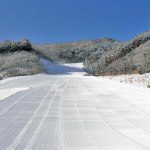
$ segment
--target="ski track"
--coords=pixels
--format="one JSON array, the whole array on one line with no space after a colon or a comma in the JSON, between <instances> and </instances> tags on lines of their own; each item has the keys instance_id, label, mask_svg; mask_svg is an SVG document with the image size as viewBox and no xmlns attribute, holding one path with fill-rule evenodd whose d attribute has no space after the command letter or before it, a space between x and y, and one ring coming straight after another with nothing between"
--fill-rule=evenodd
<instances>
[{"instance_id":1,"label":"ski track","mask_svg":"<svg viewBox=\"0 0 150 150\"><path fill-rule=\"evenodd\" d=\"M30 77L30 82L32 82L32 78L38 80L42 79L42 85L17 93L7 98L0 102L0 146L0 150L52 150L128 150L146 150L150 149L150 98L149 89L147 88L121 83L107 79L95 77L74 76L60 75L53 75L49 76L43 75ZM18 84L21 79L17 79ZM43 82L43 78L45 78L45 82Z\"/></svg>"}]
</instances>

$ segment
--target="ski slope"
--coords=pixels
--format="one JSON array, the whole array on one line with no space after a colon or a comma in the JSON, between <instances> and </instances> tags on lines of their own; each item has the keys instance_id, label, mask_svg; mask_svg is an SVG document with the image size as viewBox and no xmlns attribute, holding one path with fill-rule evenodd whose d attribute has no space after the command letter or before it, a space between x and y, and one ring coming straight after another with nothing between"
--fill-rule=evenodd
<instances>
[{"instance_id":1,"label":"ski slope","mask_svg":"<svg viewBox=\"0 0 150 150\"><path fill-rule=\"evenodd\" d=\"M51 75L42 74L24 77L19 78L19 77L10 79L5 82L1 82L0 87L0 91L4 90L6 91L12 89L22 89L21 91L13 93L10 97L10 94L0 101L0 150L146 150L150 149L150 92L149 88L141 87L118 82L103 78L88 76L84 76L85 73L79 64L55 64L55 67L49 67L49 72Z\"/></svg>"}]
</instances>

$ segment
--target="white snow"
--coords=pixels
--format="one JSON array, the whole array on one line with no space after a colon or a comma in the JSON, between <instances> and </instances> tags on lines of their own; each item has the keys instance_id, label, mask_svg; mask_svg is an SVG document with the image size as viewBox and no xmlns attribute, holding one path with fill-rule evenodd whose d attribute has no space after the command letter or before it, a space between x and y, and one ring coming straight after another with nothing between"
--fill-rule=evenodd
<instances>
[{"instance_id":1,"label":"white snow","mask_svg":"<svg viewBox=\"0 0 150 150\"><path fill-rule=\"evenodd\" d=\"M79 76L83 76L85 73L83 69L82 70L83 66L83 63L71 63L59 64L53 63L47 60L41 58L40 61L40 62L44 69L46 69L49 74L54 75L64 75ZM0 101L20 91L26 90L30 88L31 87L23 87L15 88L11 87L7 89L0 90ZM25 78L21 76L17 77L13 77L5 79L0 81L0 84L3 84L10 81L15 80L22 78Z\"/></svg>"},{"instance_id":2,"label":"white snow","mask_svg":"<svg viewBox=\"0 0 150 150\"><path fill-rule=\"evenodd\" d=\"M56 64L43 59L41 59L40 62L50 75L31 76L31 78L26 79L22 76L23 79L16 80L15 83L19 86L24 83L30 83L30 88L34 83L39 81L43 83L40 87L38 83L35 89L29 93L21 93L21 99L19 94L16 100L15 96L12 100L8 108L7 104L2 106L0 112L3 117L1 123L3 138L1 138L0 143L2 149L34 149L38 150L45 149L72 149L77 150L82 149L93 150L102 149L100 150L113 149L132 149L141 150L150 148L150 99L149 88L145 88L132 85L133 84L142 85L146 87L150 80L150 74L138 75L139 74L132 75L110 76L105 77L83 76L85 73L82 68L84 64L80 63L74 63ZM9 84L6 86L6 81L10 81L17 78L12 78L5 80L1 86L0 95L0 100L1 100L19 91L26 90L28 88L22 88L18 87L12 88L6 88ZM6 144L2 141L8 141ZM13 116L17 114L17 118ZM3 132L7 130L11 132ZM6 87L3 90L2 87Z\"/></svg>"},{"instance_id":3,"label":"white snow","mask_svg":"<svg viewBox=\"0 0 150 150\"><path fill-rule=\"evenodd\" d=\"M20 76L16 77L12 77L1 80L0 79L0 84L2 84L6 82L18 79L24 78L24 76Z\"/></svg>"},{"instance_id":4,"label":"white snow","mask_svg":"<svg viewBox=\"0 0 150 150\"><path fill-rule=\"evenodd\" d=\"M53 63L49 61L42 58L40 59L40 63L47 72L51 75L67 75L71 77L75 77L83 76L85 75L85 71L81 68L85 68L84 67L83 63L65 63L61 64ZM110 76L106 76L100 77L101 78L112 79L110 80L118 81L122 83L126 83L135 85L147 87L149 85L150 87L150 73L145 73L147 74L136 74L124 75ZM0 101L20 91L26 90L30 88L31 87L24 87L16 88L10 87L12 88L0 90ZM0 84L2 84L9 81L15 80L21 78L25 78L20 76L21 77L13 77L5 79L1 81L0 80ZM99 78L99 77L95 77L98 78Z\"/></svg>"},{"instance_id":5,"label":"white snow","mask_svg":"<svg viewBox=\"0 0 150 150\"><path fill-rule=\"evenodd\" d=\"M59 64L51 62L42 58L41 57L40 62L41 66L51 75L64 75L79 76L84 76L85 72L83 69L84 65L83 67L83 63L65 63Z\"/></svg>"},{"instance_id":6,"label":"white snow","mask_svg":"<svg viewBox=\"0 0 150 150\"><path fill-rule=\"evenodd\" d=\"M29 89L31 87L23 87L15 88L11 87L9 88L8 88L0 90L0 101L18 92ZM20 77L13 77L1 80L0 83L0 85L5 83L11 81L19 79L24 78L23 76L18 76Z\"/></svg>"},{"instance_id":7,"label":"white snow","mask_svg":"<svg viewBox=\"0 0 150 150\"><path fill-rule=\"evenodd\" d=\"M149 85L150 87L150 73L145 73L147 74L134 74L124 75L110 76L103 76L103 78L111 79L117 81L124 83L135 84L133 85L143 86L147 86Z\"/></svg>"},{"instance_id":8,"label":"white snow","mask_svg":"<svg viewBox=\"0 0 150 150\"><path fill-rule=\"evenodd\" d=\"M0 101L18 92L29 89L29 87L25 88L12 88L8 89L0 90Z\"/></svg>"}]
</instances>

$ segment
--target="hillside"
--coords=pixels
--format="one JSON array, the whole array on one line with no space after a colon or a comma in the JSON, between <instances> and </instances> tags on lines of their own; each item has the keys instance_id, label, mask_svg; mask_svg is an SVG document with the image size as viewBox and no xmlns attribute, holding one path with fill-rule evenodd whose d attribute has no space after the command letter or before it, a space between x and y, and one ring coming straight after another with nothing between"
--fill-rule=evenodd
<instances>
[{"instance_id":1,"label":"hillside","mask_svg":"<svg viewBox=\"0 0 150 150\"><path fill-rule=\"evenodd\" d=\"M101 76L110 75L132 74L137 73L141 74L150 72L150 31L148 31L138 35L132 39L126 42L122 42L109 38L105 38L94 40L89 40L73 42L64 43L60 43L50 44L51 43L43 44L32 44L28 39L24 39L21 41L15 41L11 42L7 40L0 43L0 79L15 76L35 74L45 72L40 64L40 58L44 58L48 60L58 62L58 63L63 62L76 63L83 62L85 71L86 71L90 74L97 74Z\"/></svg>"},{"instance_id":2,"label":"hillside","mask_svg":"<svg viewBox=\"0 0 150 150\"><path fill-rule=\"evenodd\" d=\"M85 45L87 43L95 42L99 42L101 40L96 39L98 40L90 40L80 41L82 40L74 42L62 43L56 43L52 44L54 43L38 44L32 44L32 46L33 50L37 52L39 54L47 58L47 59L59 62L61 61L62 62L69 61L66 57L66 59L59 57L59 54L62 50L75 49L80 46Z\"/></svg>"},{"instance_id":3,"label":"hillside","mask_svg":"<svg viewBox=\"0 0 150 150\"><path fill-rule=\"evenodd\" d=\"M102 57L101 57L99 61L97 62L92 63L92 66L94 66L94 63L97 63L99 74L104 75L126 74L129 73L133 74L134 73L143 73L150 72L149 67L150 69L150 47L150 31L143 33L138 35L134 38L113 49L107 53ZM93 71L96 71L96 67L95 70ZM98 65L99 63L99 67Z\"/></svg>"},{"instance_id":4,"label":"hillside","mask_svg":"<svg viewBox=\"0 0 150 150\"><path fill-rule=\"evenodd\" d=\"M104 38L103 39L79 41L75 42L62 43L48 44L32 44L33 49L37 52L39 52L43 55L52 60L56 61L75 62L82 62L84 59L85 61L85 54L88 55L85 53L89 52L89 55L90 53L92 57L97 57L98 59L101 55L115 47L121 44L121 42L113 40L114 39ZM99 55L96 54L99 53ZM92 55L95 54L95 56ZM95 52L97 53L94 53Z\"/></svg>"},{"instance_id":5,"label":"hillside","mask_svg":"<svg viewBox=\"0 0 150 150\"><path fill-rule=\"evenodd\" d=\"M120 42L113 39L108 38L104 38L100 40L91 40L75 42L51 44L32 44L33 49L43 54L50 59L56 61L75 62L84 62L85 68L86 71L90 73L97 73L100 75L114 75L118 74L137 73L145 73L150 71L149 68L150 63L149 59L150 47L149 49L150 43L150 31L148 31L138 35L132 39L126 42Z\"/></svg>"},{"instance_id":6,"label":"hillside","mask_svg":"<svg viewBox=\"0 0 150 150\"><path fill-rule=\"evenodd\" d=\"M32 48L31 44L28 39L24 39L21 41L15 41L11 42L7 40L4 41L0 43L0 79L17 76L30 75L40 73L42 72L42 68L39 64L40 57L32 50Z\"/></svg>"}]
</instances>

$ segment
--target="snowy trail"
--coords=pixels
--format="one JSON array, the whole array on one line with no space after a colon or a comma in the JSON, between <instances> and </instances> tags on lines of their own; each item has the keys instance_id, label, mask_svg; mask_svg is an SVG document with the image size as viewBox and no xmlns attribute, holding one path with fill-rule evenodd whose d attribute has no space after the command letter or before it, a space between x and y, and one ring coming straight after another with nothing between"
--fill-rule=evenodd
<instances>
[{"instance_id":1,"label":"snowy trail","mask_svg":"<svg viewBox=\"0 0 150 150\"><path fill-rule=\"evenodd\" d=\"M22 91L4 99L3 101L0 101L0 150L45 150L145 150L150 149L150 96L149 88L140 87L123 83L121 83L104 78L83 76L83 73L79 72L75 72L70 74L54 75L39 75L21 78L0 84L0 89L7 89L10 85L14 85L15 88L22 87L28 83L29 89Z\"/></svg>"}]
</instances>

